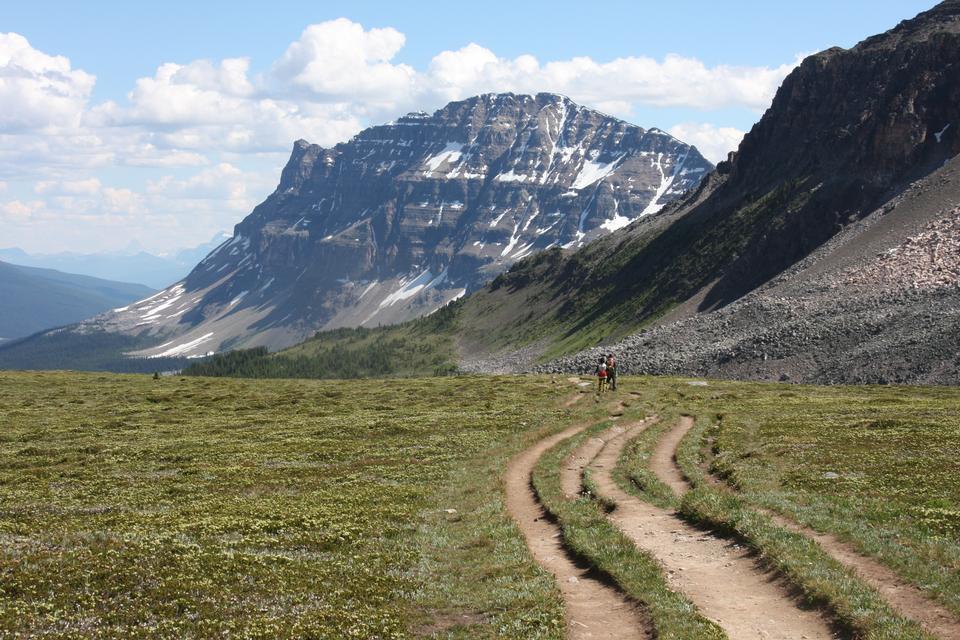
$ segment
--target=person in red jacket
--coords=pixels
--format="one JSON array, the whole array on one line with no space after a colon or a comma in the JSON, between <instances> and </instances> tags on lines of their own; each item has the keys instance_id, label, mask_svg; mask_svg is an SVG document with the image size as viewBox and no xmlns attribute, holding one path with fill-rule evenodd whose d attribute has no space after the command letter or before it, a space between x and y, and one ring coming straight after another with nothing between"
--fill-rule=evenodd
<instances>
[{"instance_id":1,"label":"person in red jacket","mask_svg":"<svg viewBox=\"0 0 960 640\"><path fill-rule=\"evenodd\" d=\"M606 358L602 355L599 359L595 372L598 377L598 393L602 393L605 391L607 384L607 371Z\"/></svg>"}]
</instances>

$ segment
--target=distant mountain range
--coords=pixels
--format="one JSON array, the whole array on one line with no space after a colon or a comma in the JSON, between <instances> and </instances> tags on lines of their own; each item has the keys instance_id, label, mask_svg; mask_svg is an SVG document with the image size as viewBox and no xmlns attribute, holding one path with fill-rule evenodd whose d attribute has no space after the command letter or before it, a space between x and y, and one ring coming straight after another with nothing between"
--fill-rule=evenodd
<instances>
[{"instance_id":1,"label":"distant mountain range","mask_svg":"<svg viewBox=\"0 0 960 640\"><path fill-rule=\"evenodd\" d=\"M127 251L86 254L67 252L51 254L30 254L18 248L0 249L0 259L11 264L43 268L109 280L118 280L143 284L153 289L161 289L184 278L205 255L231 236L227 233L220 233L208 242L193 248L184 249L168 255L154 255L134 246Z\"/></svg>"},{"instance_id":2,"label":"distant mountain range","mask_svg":"<svg viewBox=\"0 0 960 640\"><path fill-rule=\"evenodd\" d=\"M152 294L153 290L143 285L117 282L51 270L19 266L0 262L0 336L4 341L29 335L43 330L74 323L113 308L118 307Z\"/></svg>"}]
</instances>

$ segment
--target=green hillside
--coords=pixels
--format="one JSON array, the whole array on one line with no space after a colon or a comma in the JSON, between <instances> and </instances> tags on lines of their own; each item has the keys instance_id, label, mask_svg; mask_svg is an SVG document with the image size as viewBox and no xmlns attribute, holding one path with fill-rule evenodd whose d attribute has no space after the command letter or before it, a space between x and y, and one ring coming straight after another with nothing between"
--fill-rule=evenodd
<instances>
[{"instance_id":1,"label":"green hillside","mask_svg":"<svg viewBox=\"0 0 960 640\"><path fill-rule=\"evenodd\" d=\"M242 377L247 378L333 378L390 377L418 377L453 373L457 370L456 334L462 303L454 302L429 316L399 325L373 329L347 328L317 333L315 337L288 349L270 355L264 348L233 351L217 355L188 367L184 372L189 375Z\"/></svg>"}]
</instances>

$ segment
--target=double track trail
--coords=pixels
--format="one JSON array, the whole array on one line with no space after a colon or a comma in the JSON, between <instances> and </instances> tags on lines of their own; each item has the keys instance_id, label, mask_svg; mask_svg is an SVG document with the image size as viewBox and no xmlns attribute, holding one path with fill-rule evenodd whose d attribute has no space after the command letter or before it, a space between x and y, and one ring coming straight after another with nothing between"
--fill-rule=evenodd
<instances>
[{"instance_id":1,"label":"double track trail","mask_svg":"<svg viewBox=\"0 0 960 640\"><path fill-rule=\"evenodd\" d=\"M561 488L569 499L575 499L581 490L584 469L591 468L599 491L616 501L617 507L610 517L639 547L651 553L662 562L672 585L693 601L705 616L717 622L732 640L761 638L780 639L831 639L835 637L821 613L801 609L776 577L761 569L743 548L690 527L671 512L647 504L620 490L609 476L626 442L647 426L648 422L629 424L616 424L598 436L586 439L561 466ZM536 561L554 575L564 600L567 622L567 639L621 638L626 639L655 637L651 626L638 605L615 588L592 574L590 567L571 555L563 546L561 529L550 520L531 483L532 473L541 456L556 445L592 426L586 422L545 438L510 460L504 477L507 508L521 530ZM617 419L617 410L609 417Z\"/></svg>"},{"instance_id":2,"label":"double track trail","mask_svg":"<svg viewBox=\"0 0 960 640\"><path fill-rule=\"evenodd\" d=\"M602 434L603 443L590 458L585 468L590 468L600 494L615 501L618 507L610 514L611 520L639 547L654 555L662 564L672 586L686 595L704 615L722 627L731 640L763 638L789 640L801 638L830 640L836 636L821 612L802 609L785 584L772 573L762 568L746 549L731 541L713 536L687 524L671 511L651 505L623 491L612 478L612 471L626 443L648 426L645 422L630 425L617 425ZM692 420L684 418L681 429L671 430L658 446L654 458L660 458L663 451L679 442ZM657 464L654 471L666 473L661 478L672 486L685 491L685 483L677 468L669 471ZM568 473L578 473L572 465ZM672 453L665 460L672 460Z\"/></svg>"},{"instance_id":3,"label":"double track trail","mask_svg":"<svg viewBox=\"0 0 960 640\"><path fill-rule=\"evenodd\" d=\"M760 563L750 550L731 539L719 537L688 524L672 511L655 506L625 492L613 479L612 473L626 445L656 420L616 422L623 413L624 402L610 412L614 425L581 443L564 461L560 469L560 485L566 499L575 500L582 494L584 472L589 470L598 495L617 505L607 516L637 547L655 557L663 567L669 586L685 595L705 617L717 623L731 640L764 638L774 640L841 638L826 612L803 607L786 581ZM593 426L585 422L540 441L510 461L505 478L508 510L520 527L536 560L554 574L563 596L567 619L567 638L653 638L656 632L640 606L605 580L594 575L588 563L571 555L564 547L562 533L541 504L532 485L532 473L540 457L551 448ZM876 560L858 553L853 546L829 534L819 533L775 513L760 509L780 526L813 539L831 557L856 572L863 581L876 589L899 615L917 621L927 632L945 640L960 640L960 619ZM683 415L657 442L650 457L650 470L679 497L691 488L676 461L676 450L695 422ZM707 474L708 481L728 490L722 482ZM579 394L563 405L568 407L584 396Z\"/></svg>"},{"instance_id":4,"label":"double track trail","mask_svg":"<svg viewBox=\"0 0 960 640\"><path fill-rule=\"evenodd\" d=\"M563 597L566 612L567 638L574 640L635 640L653 637L650 626L637 605L617 590L595 577L590 567L578 562L563 546L561 529L549 519L531 484L532 471L542 454L558 443L576 435L591 425L584 424L572 427L540 441L511 460L504 476L507 509L520 528L536 561L554 575Z\"/></svg>"}]
</instances>

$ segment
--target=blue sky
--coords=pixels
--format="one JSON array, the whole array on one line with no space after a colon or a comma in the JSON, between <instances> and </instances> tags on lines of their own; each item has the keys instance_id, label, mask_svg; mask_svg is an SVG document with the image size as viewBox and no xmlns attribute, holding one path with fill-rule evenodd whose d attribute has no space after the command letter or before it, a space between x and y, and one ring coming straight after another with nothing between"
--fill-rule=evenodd
<instances>
[{"instance_id":1,"label":"blue sky","mask_svg":"<svg viewBox=\"0 0 960 640\"><path fill-rule=\"evenodd\" d=\"M228 229L273 189L290 146L298 136L328 145L412 108L435 109L449 100L485 91L556 91L645 127L657 126L695 144L714 160L719 159L760 116L780 81L801 56L835 45L847 47L933 5L909 0L784 3L727 2L487 2L483 3L311 2L194 2L20 2L3 7L0 27L0 98L8 111L0 119L0 246L21 246L32 252L110 250L135 240L157 252L200 243L221 229Z\"/></svg>"}]
</instances>

